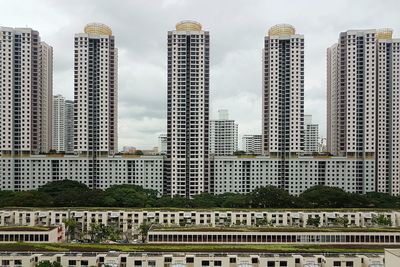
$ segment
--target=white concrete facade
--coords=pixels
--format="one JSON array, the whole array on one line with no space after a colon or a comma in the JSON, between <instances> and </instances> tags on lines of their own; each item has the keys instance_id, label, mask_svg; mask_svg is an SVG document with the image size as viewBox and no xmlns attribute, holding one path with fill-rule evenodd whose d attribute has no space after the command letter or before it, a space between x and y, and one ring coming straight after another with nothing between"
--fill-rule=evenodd
<instances>
[{"instance_id":1,"label":"white concrete facade","mask_svg":"<svg viewBox=\"0 0 400 267\"><path fill-rule=\"evenodd\" d=\"M256 157L248 156L221 156L212 158L212 165L210 191L216 194L221 194L229 192L248 193L259 187L270 185L286 189L291 195L297 195L311 187L317 185L333 186L341 188L348 192L363 193L374 191L375 185L374 159L361 160L356 158L334 157L303 157L293 158L285 161L285 167L288 171L282 177L280 158L261 156ZM115 184L133 184L140 185L145 188L157 190L160 194L164 192L165 177L163 168L165 163L163 156L137 156L131 155L108 157L97 157L95 161L91 157L68 155L51 154L26 157L0 157L0 174L1 180L0 189L17 191L35 189L49 182L58 180L67 179L78 181L85 184L91 188L105 189Z\"/></svg>"},{"instance_id":2,"label":"white concrete facade","mask_svg":"<svg viewBox=\"0 0 400 267\"><path fill-rule=\"evenodd\" d=\"M262 153L262 135L243 135L242 138L242 150L248 154L261 155Z\"/></svg>"},{"instance_id":3,"label":"white concrete facade","mask_svg":"<svg viewBox=\"0 0 400 267\"><path fill-rule=\"evenodd\" d=\"M375 157L377 184L376 191L399 195L400 169L399 147L400 129L399 121L400 117L400 96L398 92L400 88L400 39L393 39L391 29L374 30L351 30L341 33L338 43L328 49L328 86L327 90L328 100L328 138L327 142L329 151L335 155L354 155L358 157Z\"/></svg>"},{"instance_id":4,"label":"white concrete facade","mask_svg":"<svg viewBox=\"0 0 400 267\"><path fill-rule=\"evenodd\" d=\"M202 30L202 26L198 23L193 21L182 21L176 25L176 30L168 31L168 59L167 118L167 158L165 195L191 196L208 191L209 175L209 58L210 54L209 32Z\"/></svg>"},{"instance_id":5,"label":"white concrete facade","mask_svg":"<svg viewBox=\"0 0 400 267\"><path fill-rule=\"evenodd\" d=\"M38 32L29 28L16 28L0 27L0 66L2 73L2 77L0 80L0 119L2 123L0 127L0 150L2 153L11 154L47 153L51 147L51 136L52 74L52 62L53 58L52 47L41 41Z\"/></svg>"},{"instance_id":6,"label":"white concrete facade","mask_svg":"<svg viewBox=\"0 0 400 267\"><path fill-rule=\"evenodd\" d=\"M293 26L285 24L280 24L270 28L267 35L264 40L263 59L263 89L262 106L263 110L262 115L262 141L263 155L268 155L275 154L284 157L289 157L293 155L297 155L303 151L304 133L304 36L296 33Z\"/></svg>"},{"instance_id":7,"label":"white concrete facade","mask_svg":"<svg viewBox=\"0 0 400 267\"><path fill-rule=\"evenodd\" d=\"M124 184L130 184L142 186L144 188L157 190L161 194L163 190L163 158L160 156L129 156L99 157L94 160L90 157L69 155L50 154L36 156L15 158L11 157L0 157L0 177L2 177L0 187L1 190L8 190L21 191L35 189L49 182L54 181L67 179L77 181L86 184L89 188L105 189L113 185ZM17 173L12 166L19 166Z\"/></svg>"},{"instance_id":8,"label":"white concrete facade","mask_svg":"<svg viewBox=\"0 0 400 267\"><path fill-rule=\"evenodd\" d=\"M97 210L80 208L62 209L47 209L33 208L31 209L4 209L0 210L0 226L37 226L50 227L60 225L65 219L74 219L77 223L77 228L81 230L90 230L91 223L100 223L106 225L116 225L123 231L132 230L136 229L144 222L159 224L166 226L178 226L197 227L195 226L229 227L234 225L244 227L255 227L262 220L266 220L274 227L312 228L306 224L309 218L320 218L320 227L338 227L335 223L335 218L347 218L349 223L348 226L354 228L360 227L360 229L371 227L377 227L373 223L374 216L383 216L391 220L392 227L400 227L400 211L347 211L343 210L339 211L323 211L301 210L297 211L293 210L287 211L283 210L279 211L261 210L253 211L245 210L200 210L192 209L176 210L116 209L112 210L102 209Z\"/></svg>"},{"instance_id":9,"label":"white concrete facade","mask_svg":"<svg viewBox=\"0 0 400 267\"><path fill-rule=\"evenodd\" d=\"M238 149L238 124L234 120L230 120L229 117L228 110L219 110L218 119L214 120L210 120L210 154L217 156L229 156L234 154Z\"/></svg>"},{"instance_id":10,"label":"white concrete facade","mask_svg":"<svg viewBox=\"0 0 400 267\"><path fill-rule=\"evenodd\" d=\"M48 252L44 253L40 252L2 253L0 259L4 267L35 267L40 261L58 262L63 266L75 267L96 266L105 266L122 267L126 266L161 267L171 266L194 267L202 267L206 266L215 267L233 267L254 266L277 267L336 267L340 266L357 267L397 267L395 260L392 265L385 265L385 258L383 254L339 254L329 253L329 255L315 254L287 253L283 254L271 253L253 253L249 252L233 253L203 253L189 252L185 253L159 252L146 253L142 252L115 252L111 251L107 253L103 252L98 253L82 252L74 253Z\"/></svg>"},{"instance_id":11,"label":"white concrete facade","mask_svg":"<svg viewBox=\"0 0 400 267\"><path fill-rule=\"evenodd\" d=\"M163 154L163 155L167 153L167 134L160 134L158 137L158 153Z\"/></svg>"},{"instance_id":12,"label":"white concrete facade","mask_svg":"<svg viewBox=\"0 0 400 267\"><path fill-rule=\"evenodd\" d=\"M298 195L313 186L320 185L339 187L348 192L359 193L373 192L375 188L375 182L374 163L373 159L365 160L341 157L301 157L288 159L284 161L285 167L288 171L282 177L281 166L282 162L280 158L276 158L263 156L257 157L214 157L213 190L214 194L222 194L227 192L238 193L248 193L259 187L270 185L281 188L284 187L291 195Z\"/></svg>"},{"instance_id":13,"label":"white concrete facade","mask_svg":"<svg viewBox=\"0 0 400 267\"><path fill-rule=\"evenodd\" d=\"M53 122L52 131L52 136L53 142L52 149L57 152L64 152L65 150L65 135L66 137L65 129L66 125L65 122L66 118L65 109L65 98L61 95L55 95L53 98L53 115L52 124Z\"/></svg>"},{"instance_id":14,"label":"white concrete facade","mask_svg":"<svg viewBox=\"0 0 400 267\"><path fill-rule=\"evenodd\" d=\"M319 128L318 124L313 123L312 120L312 115L305 115L304 118L304 153L309 154L319 152Z\"/></svg>"},{"instance_id":15,"label":"white concrete facade","mask_svg":"<svg viewBox=\"0 0 400 267\"><path fill-rule=\"evenodd\" d=\"M75 111L74 126L74 150L79 153L85 153L89 155L95 155L101 153L107 153L111 155L118 152L118 115L117 111L118 93L118 70L117 49L115 46L115 39L109 27L105 25L96 23L92 23L85 26L85 33L81 33L75 34L74 59L74 92Z\"/></svg>"}]
</instances>

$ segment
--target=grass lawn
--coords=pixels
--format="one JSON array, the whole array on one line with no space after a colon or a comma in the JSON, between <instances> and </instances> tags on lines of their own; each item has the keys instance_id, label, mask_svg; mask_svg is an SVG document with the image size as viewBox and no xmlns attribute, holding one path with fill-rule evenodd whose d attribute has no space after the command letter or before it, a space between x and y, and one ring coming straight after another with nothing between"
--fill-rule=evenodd
<instances>
[{"instance_id":1,"label":"grass lawn","mask_svg":"<svg viewBox=\"0 0 400 267\"><path fill-rule=\"evenodd\" d=\"M259 244L255 245L247 244L236 245L220 244L180 245L166 244L168 245L144 244L69 244L21 243L4 243L0 245L0 251L12 251L63 252L105 252L109 251L134 252L248 252L271 253L383 253L385 248L400 248L400 245L396 246L361 245L287 245L271 244L265 245Z\"/></svg>"}]
</instances>

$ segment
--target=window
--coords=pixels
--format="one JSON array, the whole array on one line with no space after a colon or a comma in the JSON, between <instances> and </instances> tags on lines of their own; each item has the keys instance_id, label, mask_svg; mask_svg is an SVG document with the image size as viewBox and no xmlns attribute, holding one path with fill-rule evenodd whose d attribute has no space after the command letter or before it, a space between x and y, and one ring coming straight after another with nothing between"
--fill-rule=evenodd
<instances>
[{"instance_id":1,"label":"window","mask_svg":"<svg viewBox=\"0 0 400 267\"><path fill-rule=\"evenodd\" d=\"M267 263L267 267L275 267L275 262L273 261L268 261Z\"/></svg>"},{"instance_id":2,"label":"window","mask_svg":"<svg viewBox=\"0 0 400 267\"><path fill-rule=\"evenodd\" d=\"M201 265L204 266L209 266L209 261L203 260Z\"/></svg>"},{"instance_id":3,"label":"window","mask_svg":"<svg viewBox=\"0 0 400 267\"><path fill-rule=\"evenodd\" d=\"M339 261L334 261L333 264L333 266L341 266L341 262Z\"/></svg>"},{"instance_id":4,"label":"window","mask_svg":"<svg viewBox=\"0 0 400 267\"><path fill-rule=\"evenodd\" d=\"M217 260L219 261L214 261L214 266L222 266L222 261L221 261Z\"/></svg>"},{"instance_id":5,"label":"window","mask_svg":"<svg viewBox=\"0 0 400 267\"><path fill-rule=\"evenodd\" d=\"M194 258L193 257L190 257L186 258L186 263L194 263Z\"/></svg>"}]
</instances>

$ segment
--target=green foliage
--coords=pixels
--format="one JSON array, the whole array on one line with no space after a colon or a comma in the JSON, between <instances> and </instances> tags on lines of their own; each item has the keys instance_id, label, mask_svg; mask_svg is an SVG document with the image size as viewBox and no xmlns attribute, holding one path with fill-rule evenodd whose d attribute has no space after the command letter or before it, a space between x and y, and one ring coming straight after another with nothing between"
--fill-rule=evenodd
<instances>
[{"instance_id":1,"label":"green foliage","mask_svg":"<svg viewBox=\"0 0 400 267\"><path fill-rule=\"evenodd\" d=\"M55 261L53 262L51 262L47 260L43 261L41 261L34 266L39 267L62 267L60 263Z\"/></svg>"},{"instance_id":2,"label":"green foliage","mask_svg":"<svg viewBox=\"0 0 400 267\"><path fill-rule=\"evenodd\" d=\"M333 222L334 224L335 225L344 227L348 227L349 223L349 221L347 217L339 217L335 218Z\"/></svg>"},{"instance_id":3,"label":"green foliage","mask_svg":"<svg viewBox=\"0 0 400 267\"><path fill-rule=\"evenodd\" d=\"M134 154L135 155L144 155L143 151L141 150L136 150Z\"/></svg>"},{"instance_id":4,"label":"green foliage","mask_svg":"<svg viewBox=\"0 0 400 267\"><path fill-rule=\"evenodd\" d=\"M236 156L246 155L246 152L242 150L237 150L239 151L236 151L232 154Z\"/></svg>"},{"instance_id":5,"label":"green foliage","mask_svg":"<svg viewBox=\"0 0 400 267\"><path fill-rule=\"evenodd\" d=\"M90 226L90 231L89 229L88 233L91 239L92 240L98 243L98 242L102 242L106 240L110 240L114 241L120 239L122 235L122 231L117 227L112 225L97 224L93 223Z\"/></svg>"},{"instance_id":6,"label":"green foliage","mask_svg":"<svg viewBox=\"0 0 400 267\"><path fill-rule=\"evenodd\" d=\"M67 180L61 180L59 181L51 182L38 189L38 191L46 194L51 197L53 203L47 203L53 206L84 206L89 195L91 190L85 185L81 183L75 181Z\"/></svg>"},{"instance_id":7,"label":"green foliage","mask_svg":"<svg viewBox=\"0 0 400 267\"><path fill-rule=\"evenodd\" d=\"M392 222L390 218L387 217L382 214L378 215L373 215L372 220L371 219L372 224L378 226L383 227L388 226L392 226Z\"/></svg>"},{"instance_id":8,"label":"green foliage","mask_svg":"<svg viewBox=\"0 0 400 267\"><path fill-rule=\"evenodd\" d=\"M157 191L154 190L144 189L142 187L135 185L115 185L105 190L104 199L104 206L108 206L137 207L149 207L154 206L155 202L157 198Z\"/></svg>"},{"instance_id":9,"label":"green foliage","mask_svg":"<svg viewBox=\"0 0 400 267\"><path fill-rule=\"evenodd\" d=\"M144 222L139 226L138 231L139 229L139 234L141 237L143 244L147 239L148 233L151 228L152 225L145 222Z\"/></svg>"},{"instance_id":10,"label":"green foliage","mask_svg":"<svg viewBox=\"0 0 400 267\"><path fill-rule=\"evenodd\" d=\"M318 227L320 226L320 217L318 216L314 217L310 217L308 218L306 223L308 227L309 226Z\"/></svg>"},{"instance_id":11,"label":"green foliage","mask_svg":"<svg viewBox=\"0 0 400 267\"><path fill-rule=\"evenodd\" d=\"M148 189L135 185L115 185L105 190L90 189L85 185L75 181L63 180L51 182L36 190L16 192L8 191L0 191L0 207L8 207L12 206L19 207L128 207L143 208L160 207L183 208L396 208L400 208L400 197L382 193L355 194L346 192L339 188L323 186L317 186L310 188L298 196L290 196L287 191L270 185L258 188L248 194L236 193L226 193L218 195L203 193L195 196L191 199L179 196L163 196L159 197L157 191Z\"/></svg>"},{"instance_id":12,"label":"green foliage","mask_svg":"<svg viewBox=\"0 0 400 267\"><path fill-rule=\"evenodd\" d=\"M352 207L350 195L340 188L323 186L316 186L307 190L300 195L300 201L304 206L308 207L335 208Z\"/></svg>"},{"instance_id":13,"label":"green foliage","mask_svg":"<svg viewBox=\"0 0 400 267\"><path fill-rule=\"evenodd\" d=\"M286 191L282 189L277 188L273 186L267 186L265 187L261 187L256 189L249 194L250 203L252 208L287 208L293 206L293 197Z\"/></svg>"},{"instance_id":14,"label":"green foliage","mask_svg":"<svg viewBox=\"0 0 400 267\"><path fill-rule=\"evenodd\" d=\"M71 218L69 219L62 220L64 224L66 229L67 241L71 240L75 238L75 234L78 226L76 220L75 220Z\"/></svg>"}]
</instances>

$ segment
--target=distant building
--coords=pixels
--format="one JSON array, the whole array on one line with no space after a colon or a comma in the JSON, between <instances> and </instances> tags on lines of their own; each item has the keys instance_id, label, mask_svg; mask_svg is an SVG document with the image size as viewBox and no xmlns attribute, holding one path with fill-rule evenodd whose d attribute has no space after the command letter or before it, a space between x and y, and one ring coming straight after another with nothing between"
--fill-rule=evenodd
<instances>
[{"instance_id":1,"label":"distant building","mask_svg":"<svg viewBox=\"0 0 400 267\"><path fill-rule=\"evenodd\" d=\"M52 140L53 138L52 150L54 150L57 152L64 152L65 150L65 145L66 137L65 126L66 126L65 122L66 118L65 109L65 98L61 95L55 95L53 98L53 112L52 117L53 115L52 124Z\"/></svg>"},{"instance_id":2,"label":"distant building","mask_svg":"<svg viewBox=\"0 0 400 267\"><path fill-rule=\"evenodd\" d=\"M53 102L52 106L53 110L52 126L52 150L58 152L73 153L73 136L74 106L74 102L70 100L66 100L62 95L55 95L53 98Z\"/></svg>"},{"instance_id":3,"label":"distant building","mask_svg":"<svg viewBox=\"0 0 400 267\"><path fill-rule=\"evenodd\" d=\"M125 153L135 153L137 151L136 147L130 146L123 146L123 148L122 152Z\"/></svg>"},{"instance_id":4,"label":"distant building","mask_svg":"<svg viewBox=\"0 0 400 267\"><path fill-rule=\"evenodd\" d=\"M304 118L304 153L306 154L310 154L318 152L319 144L319 128L318 124L316 124L312 123L312 115L305 115Z\"/></svg>"},{"instance_id":5,"label":"distant building","mask_svg":"<svg viewBox=\"0 0 400 267\"><path fill-rule=\"evenodd\" d=\"M161 154L166 154L167 152L167 134L160 134L158 138L158 153Z\"/></svg>"},{"instance_id":6,"label":"distant building","mask_svg":"<svg viewBox=\"0 0 400 267\"><path fill-rule=\"evenodd\" d=\"M238 148L238 124L236 124L234 120L230 120L229 117L228 110L223 109L218 111L218 120L210 120L210 154L218 156L228 156L233 154Z\"/></svg>"},{"instance_id":7,"label":"distant building","mask_svg":"<svg viewBox=\"0 0 400 267\"><path fill-rule=\"evenodd\" d=\"M262 155L262 135L243 135L242 140L242 150L246 152L246 154Z\"/></svg>"},{"instance_id":8,"label":"distant building","mask_svg":"<svg viewBox=\"0 0 400 267\"><path fill-rule=\"evenodd\" d=\"M66 134L65 141L65 152L68 153L73 153L74 151L74 101L70 100L65 100L65 136Z\"/></svg>"}]
</instances>

